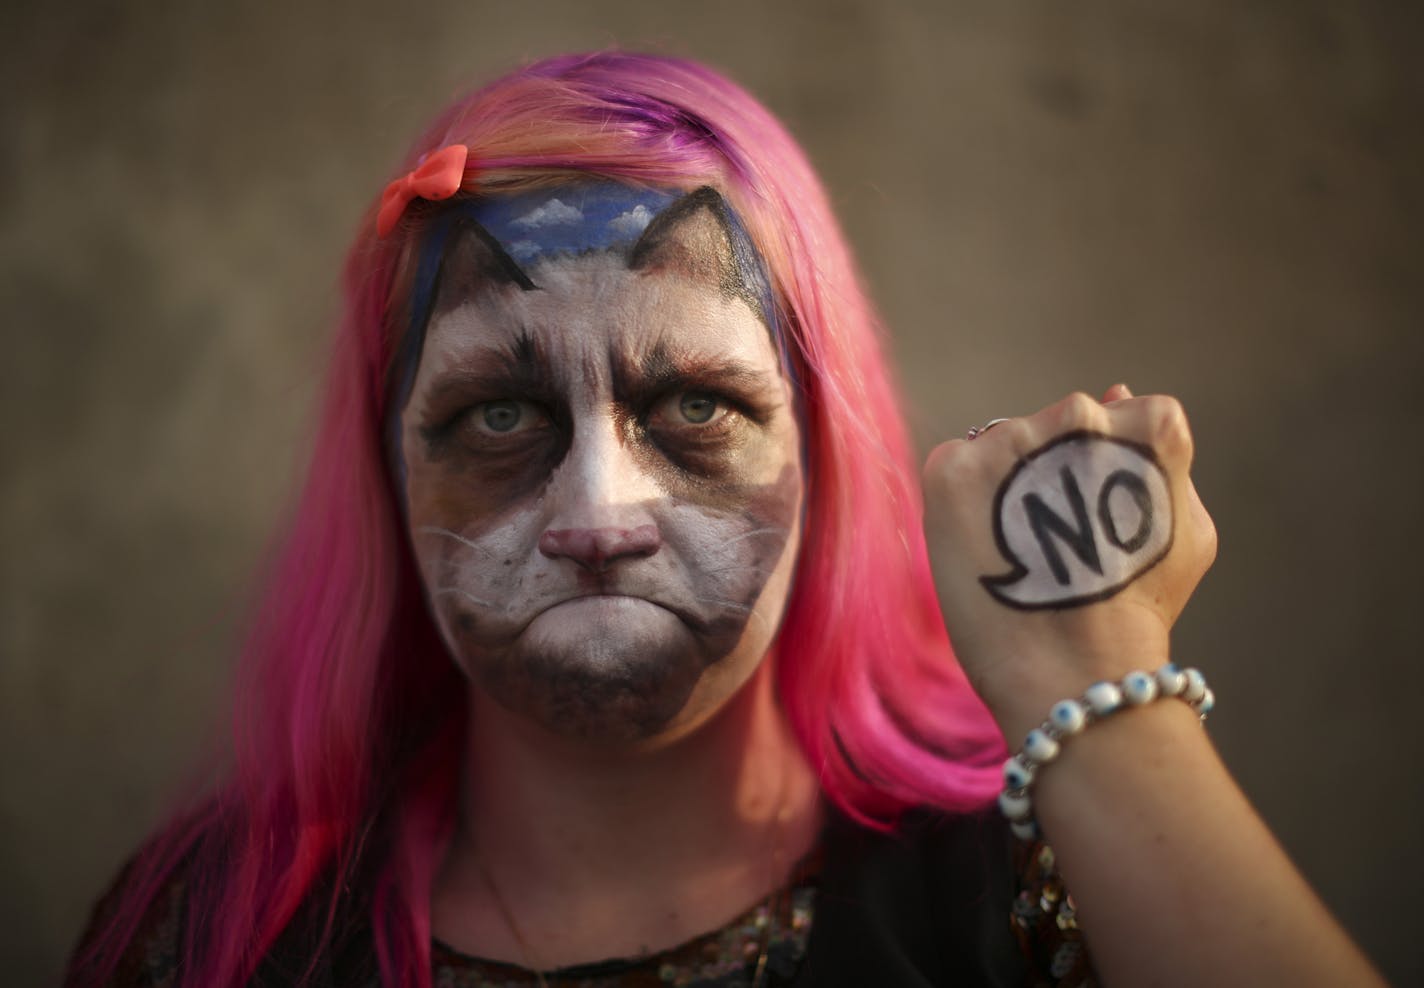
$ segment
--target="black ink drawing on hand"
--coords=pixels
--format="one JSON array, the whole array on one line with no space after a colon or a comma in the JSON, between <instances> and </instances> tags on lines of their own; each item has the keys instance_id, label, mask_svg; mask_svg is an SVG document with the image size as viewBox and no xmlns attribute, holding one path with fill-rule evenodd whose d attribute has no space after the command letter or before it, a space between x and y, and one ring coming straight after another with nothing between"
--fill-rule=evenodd
<instances>
[{"instance_id":1,"label":"black ink drawing on hand","mask_svg":"<svg viewBox=\"0 0 1424 988\"><path fill-rule=\"evenodd\" d=\"M1171 496L1165 472L1150 447L1088 431L1075 431L1057 438L1018 461L996 493L992 511L996 545L1012 568L1006 574L980 577L985 588L1000 602L1021 609L1062 608L1110 598L1162 559L1171 548L1173 524Z\"/></svg>"}]
</instances>

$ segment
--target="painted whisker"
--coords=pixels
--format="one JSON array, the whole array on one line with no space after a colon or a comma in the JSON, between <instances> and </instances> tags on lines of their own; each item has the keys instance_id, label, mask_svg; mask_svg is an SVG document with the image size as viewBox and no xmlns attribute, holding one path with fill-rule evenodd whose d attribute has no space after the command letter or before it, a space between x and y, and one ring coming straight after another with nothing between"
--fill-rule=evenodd
<instances>
[{"instance_id":1,"label":"painted whisker","mask_svg":"<svg viewBox=\"0 0 1424 988\"><path fill-rule=\"evenodd\" d=\"M432 593L432 597L438 597L452 594L460 596L468 602L485 607L491 607L495 606L492 602L476 597L461 588L455 587L444 587L435 589Z\"/></svg>"},{"instance_id":2,"label":"painted whisker","mask_svg":"<svg viewBox=\"0 0 1424 988\"><path fill-rule=\"evenodd\" d=\"M745 565L732 563L725 566L709 568L701 568L697 571L704 575L718 574L728 572L744 572L760 576L764 576L770 572L770 567Z\"/></svg>"},{"instance_id":3,"label":"painted whisker","mask_svg":"<svg viewBox=\"0 0 1424 988\"><path fill-rule=\"evenodd\" d=\"M418 534L429 535L438 535L450 538L469 548L489 556L495 555L493 550L469 539L452 530L437 526L423 526L415 530Z\"/></svg>"},{"instance_id":4,"label":"painted whisker","mask_svg":"<svg viewBox=\"0 0 1424 988\"><path fill-rule=\"evenodd\" d=\"M699 595L691 598L700 603L707 603L719 606L732 611L743 613L759 622L765 627L767 618L754 609L752 605L744 604L720 598Z\"/></svg>"},{"instance_id":5,"label":"painted whisker","mask_svg":"<svg viewBox=\"0 0 1424 988\"><path fill-rule=\"evenodd\" d=\"M750 605L744 604L720 598L709 596L694 595L692 599L698 602L709 603L724 607L728 609L751 613L754 608Z\"/></svg>"},{"instance_id":6,"label":"painted whisker","mask_svg":"<svg viewBox=\"0 0 1424 988\"><path fill-rule=\"evenodd\" d=\"M772 526L751 530L740 535L728 539L721 543L721 547L732 545L751 537L763 535L780 535L784 536L788 534L788 529L784 527Z\"/></svg>"}]
</instances>

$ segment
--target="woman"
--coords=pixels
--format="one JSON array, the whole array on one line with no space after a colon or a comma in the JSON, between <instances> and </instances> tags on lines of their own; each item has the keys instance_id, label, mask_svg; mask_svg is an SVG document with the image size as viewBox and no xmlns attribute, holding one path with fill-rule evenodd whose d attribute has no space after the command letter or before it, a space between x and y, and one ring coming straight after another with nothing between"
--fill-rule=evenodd
<instances>
[{"instance_id":1,"label":"woman","mask_svg":"<svg viewBox=\"0 0 1424 988\"><path fill-rule=\"evenodd\" d=\"M753 99L704 67L641 55L554 58L515 73L455 104L426 132L364 226L347 262L346 305L308 483L242 660L232 778L147 846L97 913L70 980L86 983L585 983L866 984L1005 983L1027 976L1008 930L1015 880L1003 824L983 811L1001 785L1002 737L1024 738L1058 700L1167 662L1167 632L1215 551L1211 524L1189 484L1190 438L1178 405L1114 388L1099 402L1082 395L937 449L925 474L930 567L918 520L920 493L871 314L819 184L793 141ZM1068 721L1036 737L1003 803L1027 836L1036 812L1073 889L1098 969L1106 981L1364 983L1373 977L1237 793L1196 723L1207 695L1170 669L1145 686L1139 709L1107 716L1119 702L1099 688L1090 729ZM1069 915L1020 908L1015 920L1042 979L1072 960Z\"/></svg>"}]
</instances>

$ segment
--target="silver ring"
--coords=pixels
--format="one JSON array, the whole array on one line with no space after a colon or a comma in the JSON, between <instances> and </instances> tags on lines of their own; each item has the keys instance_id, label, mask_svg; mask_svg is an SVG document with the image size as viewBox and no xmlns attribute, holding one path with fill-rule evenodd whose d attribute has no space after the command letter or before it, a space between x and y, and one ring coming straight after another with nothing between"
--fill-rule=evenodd
<instances>
[{"instance_id":1,"label":"silver ring","mask_svg":"<svg viewBox=\"0 0 1424 988\"><path fill-rule=\"evenodd\" d=\"M971 441L988 431L996 425L1009 421L1009 418L996 418L989 421L982 426L978 427L971 427L966 434L966 439Z\"/></svg>"}]
</instances>

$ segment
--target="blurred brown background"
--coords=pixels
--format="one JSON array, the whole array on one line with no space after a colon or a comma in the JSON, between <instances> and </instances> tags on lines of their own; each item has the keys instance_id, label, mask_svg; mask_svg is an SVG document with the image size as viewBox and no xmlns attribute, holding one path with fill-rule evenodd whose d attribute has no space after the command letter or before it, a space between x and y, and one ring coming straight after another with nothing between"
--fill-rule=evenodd
<instances>
[{"instance_id":1,"label":"blurred brown background","mask_svg":"<svg viewBox=\"0 0 1424 988\"><path fill-rule=\"evenodd\" d=\"M1100 389L1116 380L1183 398L1199 439L1198 483L1220 526L1223 555L1181 623L1177 652L1212 676L1221 702L1211 728L1239 779L1323 896L1397 984L1423 982L1420 743L1424 578L1420 454L1424 231L1424 19L1417 4L1331 0L996 2L589 2L392 4L10 3L0 15L3 354L0 376L0 981L51 983L95 894L150 827L214 721L251 571L300 469L341 250L407 141L449 95L531 56L619 44L699 57L732 73L784 117L821 169L891 327L922 446L995 416L1032 410L1075 388Z\"/></svg>"}]
</instances>

